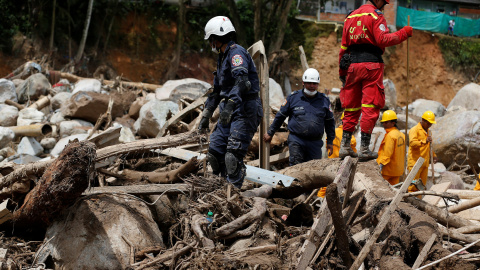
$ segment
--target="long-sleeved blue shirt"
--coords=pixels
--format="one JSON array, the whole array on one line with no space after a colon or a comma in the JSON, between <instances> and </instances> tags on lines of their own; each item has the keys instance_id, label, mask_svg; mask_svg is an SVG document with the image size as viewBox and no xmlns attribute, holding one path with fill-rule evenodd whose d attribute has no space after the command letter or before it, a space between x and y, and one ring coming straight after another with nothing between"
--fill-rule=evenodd
<instances>
[{"instance_id":1,"label":"long-sleeved blue shirt","mask_svg":"<svg viewBox=\"0 0 480 270\"><path fill-rule=\"evenodd\" d=\"M267 132L272 137L287 117L289 117L288 124L288 130L292 133L302 138L309 139L322 139L325 130L327 137L327 144L332 144L335 137L335 122L333 114L330 108L330 100L322 93L317 92L312 98L308 97L304 94L302 89L291 94L286 98L269 129Z\"/></svg>"},{"instance_id":2,"label":"long-sleeved blue shirt","mask_svg":"<svg viewBox=\"0 0 480 270\"><path fill-rule=\"evenodd\" d=\"M214 78L214 92L210 94L205 104L205 108L213 112L216 108L222 99L232 100L237 107L243 100L243 98L246 94L251 95L256 94L260 91L258 74L256 68L252 59L248 52L242 47L232 41L230 41L227 46L225 52L219 54L217 65L217 71ZM251 87L248 93L242 93L240 88L235 83L238 76L248 76L248 80L250 81Z\"/></svg>"}]
</instances>

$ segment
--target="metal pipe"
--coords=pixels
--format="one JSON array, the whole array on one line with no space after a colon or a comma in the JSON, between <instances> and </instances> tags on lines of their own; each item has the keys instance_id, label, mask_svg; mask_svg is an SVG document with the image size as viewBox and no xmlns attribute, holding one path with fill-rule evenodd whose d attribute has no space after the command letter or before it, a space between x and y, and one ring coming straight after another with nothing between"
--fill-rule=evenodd
<instances>
[{"instance_id":1,"label":"metal pipe","mask_svg":"<svg viewBox=\"0 0 480 270\"><path fill-rule=\"evenodd\" d=\"M51 125L47 124L32 124L34 125L23 126L19 126L7 127L10 129L14 132L16 137L26 136L31 137L45 136L46 135L51 133L53 129Z\"/></svg>"}]
</instances>

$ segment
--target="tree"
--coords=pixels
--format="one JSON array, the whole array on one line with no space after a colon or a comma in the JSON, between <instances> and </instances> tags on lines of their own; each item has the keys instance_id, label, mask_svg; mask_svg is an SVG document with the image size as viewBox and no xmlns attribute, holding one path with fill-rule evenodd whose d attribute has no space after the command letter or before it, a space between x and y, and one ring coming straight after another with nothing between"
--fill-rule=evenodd
<instances>
[{"instance_id":1,"label":"tree","mask_svg":"<svg viewBox=\"0 0 480 270\"><path fill-rule=\"evenodd\" d=\"M277 21L276 27L274 29L272 37L270 43L269 47L268 54L270 54L276 51L280 50L281 47L283 42L286 26L289 13L293 2L293 0L282 0L277 11L277 12L281 13L279 15L274 17L279 19L277 20L271 20L273 21Z\"/></svg>"},{"instance_id":2,"label":"tree","mask_svg":"<svg viewBox=\"0 0 480 270\"><path fill-rule=\"evenodd\" d=\"M229 10L230 12L230 18L233 22L236 32L237 43L243 46L248 47L248 45L246 39L246 35L243 27L240 20L239 13L234 0L227 0L226 2Z\"/></svg>"},{"instance_id":3,"label":"tree","mask_svg":"<svg viewBox=\"0 0 480 270\"><path fill-rule=\"evenodd\" d=\"M254 0L254 8L255 12L254 21L254 42L256 42L260 40L263 40L264 36L264 32L261 30L263 29L261 19L262 19L261 15L262 15L261 9L262 11L262 0Z\"/></svg>"},{"instance_id":4,"label":"tree","mask_svg":"<svg viewBox=\"0 0 480 270\"><path fill-rule=\"evenodd\" d=\"M79 46L77 54L74 61L78 63L83 55L89 27L92 13L94 0L89 0L88 11L87 9L87 14L84 27L82 38Z\"/></svg>"},{"instance_id":5,"label":"tree","mask_svg":"<svg viewBox=\"0 0 480 270\"><path fill-rule=\"evenodd\" d=\"M165 80L170 80L175 79L178 68L180 62L181 48L183 42L186 22L186 8L185 4L186 0L179 0L179 8L178 13L177 28L175 44L175 48L174 55L170 63L170 67L166 73Z\"/></svg>"},{"instance_id":6,"label":"tree","mask_svg":"<svg viewBox=\"0 0 480 270\"><path fill-rule=\"evenodd\" d=\"M49 47L50 51L53 50L54 41L55 23L55 16L56 4L56 0L54 0L53 3L52 21L51 24L51 33Z\"/></svg>"}]
</instances>

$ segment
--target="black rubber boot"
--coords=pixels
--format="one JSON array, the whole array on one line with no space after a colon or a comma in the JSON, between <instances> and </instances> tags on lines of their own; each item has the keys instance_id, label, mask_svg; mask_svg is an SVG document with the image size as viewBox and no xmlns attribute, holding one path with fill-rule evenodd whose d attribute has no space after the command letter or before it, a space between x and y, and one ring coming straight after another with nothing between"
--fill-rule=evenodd
<instances>
[{"instance_id":1,"label":"black rubber boot","mask_svg":"<svg viewBox=\"0 0 480 270\"><path fill-rule=\"evenodd\" d=\"M355 153L351 147L351 143L352 133L347 131L343 131L342 139L339 152L339 156L342 160L343 159L347 156L355 157L359 156Z\"/></svg>"},{"instance_id":2,"label":"black rubber boot","mask_svg":"<svg viewBox=\"0 0 480 270\"><path fill-rule=\"evenodd\" d=\"M370 160L375 159L378 157L378 154L374 152L370 151L369 147L371 138L371 134L366 133L362 132L361 135L361 146L359 156L359 161L366 161Z\"/></svg>"}]
</instances>

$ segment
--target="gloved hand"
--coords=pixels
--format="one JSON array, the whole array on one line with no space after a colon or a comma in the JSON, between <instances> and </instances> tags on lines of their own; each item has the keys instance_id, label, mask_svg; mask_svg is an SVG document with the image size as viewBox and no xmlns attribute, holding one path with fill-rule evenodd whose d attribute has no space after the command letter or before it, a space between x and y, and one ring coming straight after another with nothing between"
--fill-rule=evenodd
<instances>
[{"instance_id":1,"label":"gloved hand","mask_svg":"<svg viewBox=\"0 0 480 270\"><path fill-rule=\"evenodd\" d=\"M408 37L412 37L413 33L413 28L410 26L406 26L402 29L405 29L406 33Z\"/></svg>"},{"instance_id":2,"label":"gloved hand","mask_svg":"<svg viewBox=\"0 0 480 270\"><path fill-rule=\"evenodd\" d=\"M209 119L212 117L213 113L213 112L207 109L205 109L202 114L202 119L200 121L199 125L198 130L208 129L209 127Z\"/></svg>"},{"instance_id":3,"label":"gloved hand","mask_svg":"<svg viewBox=\"0 0 480 270\"><path fill-rule=\"evenodd\" d=\"M219 120L222 125L227 125L230 123L233 112L235 107L235 103L233 101L229 100L225 106L223 111L220 114Z\"/></svg>"}]
</instances>

